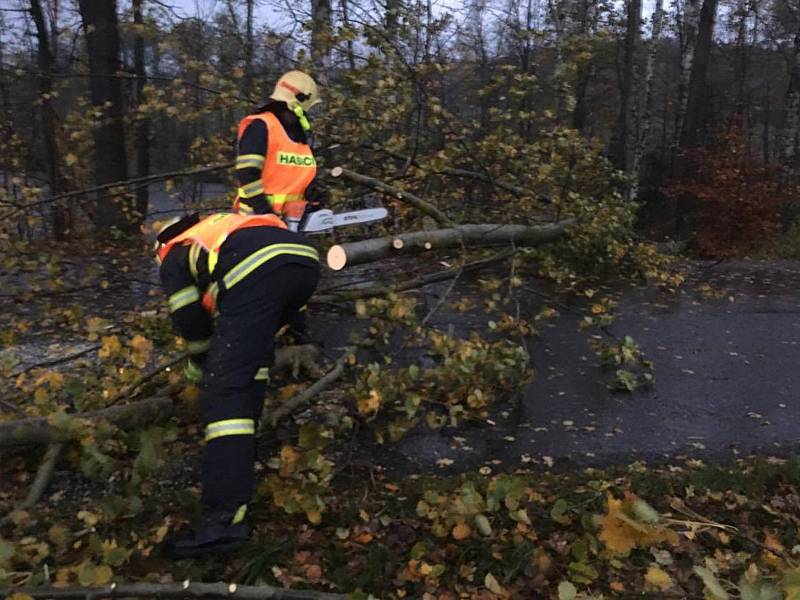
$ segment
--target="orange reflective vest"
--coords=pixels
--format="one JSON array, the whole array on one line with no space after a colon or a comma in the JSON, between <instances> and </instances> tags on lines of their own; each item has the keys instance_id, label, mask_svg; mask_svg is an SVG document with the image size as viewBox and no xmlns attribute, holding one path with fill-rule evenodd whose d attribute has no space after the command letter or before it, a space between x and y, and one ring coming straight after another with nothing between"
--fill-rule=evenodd
<instances>
[{"instance_id":1,"label":"orange reflective vest","mask_svg":"<svg viewBox=\"0 0 800 600\"><path fill-rule=\"evenodd\" d=\"M306 206L305 191L316 175L316 162L309 144L295 142L288 135L276 115L270 112L265 112L259 114L247 116L240 122L237 139L240 141L249 124L256 119L263 121L267 127L268 145L261 178L265 195L275 213L293 219L300 219L303 215ZM237 196L234 206L234 210L240 211L240 200ZM243 198L241 202L247 203Z\"/></svg>"},{"instance_id":2,"label":"orange reflective vest","mask_svg":"<svg viewBox=\"0 0 800 600\"><path fill-rule=\"evenodd\" d=\"M229 235L240 229L262 226L269 226L287 229L286 225L280 218L273 214L261 215L245 215L233 213L221 213L208 216L195 225L160 247L157 252L158 259L161 263L174 246L191 245L189 256L189 267L192 273L193 277L197 278L197 263L201 250L205 250L208 254L208 274L212 274L218 260L220 248ZM216 307L217 286L213 283L204 294L202 303L204 308L213 314Z\"/></svg>"}]
</instances>

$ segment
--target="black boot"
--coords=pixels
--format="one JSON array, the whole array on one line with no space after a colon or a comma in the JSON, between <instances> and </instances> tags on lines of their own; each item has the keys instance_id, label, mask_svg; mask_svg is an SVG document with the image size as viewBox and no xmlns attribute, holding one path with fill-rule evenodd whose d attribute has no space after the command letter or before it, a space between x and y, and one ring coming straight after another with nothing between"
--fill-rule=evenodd
<instances>
[{"instance_id":1,"label":"black boot","mask_svg":"<svg viewBox=\"0 0 800 600\"><path fill-rule=\"evenodd\" d=\"M249 527L244 523L243 511L213 511L204 515L183 535L167 542L165 546L165 551L168 556L178 559L195 557L205 554L221 553L238 548L246 542L249 536Z\"/></svg>"}]
</instances>

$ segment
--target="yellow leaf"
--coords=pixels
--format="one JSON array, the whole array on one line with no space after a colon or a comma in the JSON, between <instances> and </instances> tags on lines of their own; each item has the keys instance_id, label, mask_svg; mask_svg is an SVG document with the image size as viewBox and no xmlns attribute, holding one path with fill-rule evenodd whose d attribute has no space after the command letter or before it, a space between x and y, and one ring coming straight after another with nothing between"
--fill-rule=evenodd
<instances>
[{"instance_id":1,"label":"yellow leaf","mask_svg":"<svg viewBox=\"0 0 800 600\"><path fill-rule=\"evenodd\" d=\"M357 406L359 413L364 415L375 412L379 409L381 401L381 395L377 390L371 389L368 398L360 398L357 402Z\"/></svg>"},{"instance_id":2,"label":"yellow leaf","mask_svg":"<svg viewBox=\"0 0 800 600\"><path fill-rule=\"evenodd\" d=\"M500 595L505 595L506 592L493 575L492 573L487 573L484 579L484 583L485 587L495 594Z\"/></svg>"},{"instance_id":3,"label":"yellow leaf","mask_svg":"<svg viewBox=\"0 0 800 600\"><path fill-rule=\"evenodd\" d=\"M101 586L105 585L109 583L113 577L113 571L109 566L105 565L101 565L95 569L95 573L94 584Z\"/></svg>"},{"instance_id":4,"label":"yellow leaf","mask_svg":"<svg viewBox=\"0 0 800 600\"><path fill-rule=\"evenodd\" d=\"M6 597L6 600L33 600L33 599L30 595L22 593L17 592L10 595Z\"/></svg>"},{"instance_id":5,"label":"yellow leaf","mask_svg":"<svg viewBox=\"0 0 800 600\"><path fill-rule=\"evenodd\" d=\"M122 351L122 346L117 336L103 336L101 342L101 347L97 355L102 359L111 358L118 355Z\"/></svg>"},{"instance_id":6,"label":"yellow leaf","mask_svg":"<svg viewBox=\"0 0 800 600\"><path fill-rule=\"evenodd\" d=\"M458 540L462 540L467 538L471 536L472 531L470 527L466 523L462 523L455 526L452 531L452 535L454 539Z\"/></svg>"},{"instance_id":7,"label":"yellow leaf","mask_svg":"<svg viewBox=\"0 0 800 600\"><path fill-rule=\"evenodd\" d=\"M296 463L300 456L298 452L292 447L287 445L282 447L280 454L280 474L285 477L291 475L294 471Z\"/></svg>"},{"instance_id":8,"label":"yellow leaf","mask_svg":"<svg viewBox=\"0 0 800 600\"><path fill-rule=\"evenodd\" d=\"M139 368L144 368L149 360L153 347L152 342L143 336L137 334L130 340L129 344L133 351L131 357L131 359L134 365Z\"/></svg>"},{"instance_id":9,"label":"yellow leaf","mask_svg":"<svg viewBox=\"0 0 800 600\"><path fill-rule=\"evenodd\" d=\"M68 153L64 158L67 165L70 166L74 165L77 162L78 158L74 153Z\"/></svg>"},{"instance_id":10,"label":"yellow leaf","mask_svg":"<svg viewBox=\"0 0 800 600\"><path fill-rule=\"evenodd\" d=\"M672 578L667 572L656 566L650 566L645 576L645 581L648 585L661 591L666 591L674 585Z\"/></svg>"},{"instance_id":11,"label":"yellow leaf","mask_svg":"<svg viewBox=\"0 0 800 600\"><path fill-rule=\"evenodd\" d=\"M607 507L608 511L601 521L601 530L599 537L611 551L621 555L628 555L632 549L638 546L648 546L666 542L674 545L678 543L677 533L659 524L643 523L635 520L633 507L636 500L635 496L628 494L625 500L618 500L609 494L607 500Z\"/></svg>"}]
</instances>

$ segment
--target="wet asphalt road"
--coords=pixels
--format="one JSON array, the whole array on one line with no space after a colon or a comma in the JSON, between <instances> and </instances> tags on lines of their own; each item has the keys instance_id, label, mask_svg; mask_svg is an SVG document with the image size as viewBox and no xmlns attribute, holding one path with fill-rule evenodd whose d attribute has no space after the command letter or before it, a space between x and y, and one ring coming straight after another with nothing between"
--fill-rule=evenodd
<instances>
[{"instance_id":1,"label":"wet asphalt road","mask_svg":"<svg viewBox=\"0 0 800 600\"><path fill-rule=\"evenodd\" d=\"M798 388L800 384L800 262L760 263L742 261L715 265L693 264L684 288L673 294L641 286L618 291L617 321L611 328L616 335L631 335L655 363L656 383L652 390L626 394L610 392L595 355L587 348L587 334L577 331L580 317L564 309L559 317L540 328L539 339L529 344L537 375L518 399L498 408L491 424L470 425L467 430L432 432L421 429L398 444L379 452L386 467L399 472L454 472L489 466L494 470L507 470L522 466L614 465L641 460L653 463L688 459L725 460L752 454L785 455L800 447L800 432ZM521 297L522 315L531 319L545 301L533 296ZM577 311L582 301L560 297ZM452 316L444 315L437 323L444 326ZM436 302L435 291L428 302Z\"/></svg>"}]
</instances>

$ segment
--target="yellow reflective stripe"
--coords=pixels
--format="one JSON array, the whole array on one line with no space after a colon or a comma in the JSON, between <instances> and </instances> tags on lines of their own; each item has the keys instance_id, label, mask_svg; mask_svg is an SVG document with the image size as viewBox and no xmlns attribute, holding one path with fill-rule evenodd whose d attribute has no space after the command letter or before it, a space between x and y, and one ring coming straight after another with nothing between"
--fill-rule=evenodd
<instances>
[{"instance_id":1,"label":"yellow reflective stripe","mask_svg":"<svg viewBox=\"0 0 800 600\"><path fill-rule=\"evenodd\" d=\"M190 271L193 277L196 280L198 276L197 263L200 255L201 247L199 243L195 243L191 245L189 252L189 263Z\"/></svg>"},{"instance_id":2,"label":"yellow reflective stripe","mask_svg":"<svg viewBox=\"0 0 800 600\"><path fill-rule=\"evenodd\" d=\"M238 189L238 194L240 198L250 198L264 193L263 182L260 178L259 180L249 183L239 188Z\"/></svg>"},{"instance_id":3,"label":"yellow reflective stripe","mask_svg":"<svg viewBox=\"0 0 800 600\"><path fill-rule=\"evenodd\" d=\"M221 437L239 435L255 435L255 423L253 419L229 419L210 423L206 427L205 441L209 441Z\"/></svg>"},{"instance_id":4,"label":"yellow reflective stripe","mask_svg":"<svg viewBox=\"0 0 800 600\"><path fill-rule=\"evenodd\" d=\"M246 215L250 215L254 214L254 208L247 204L241 201L239 203L238 209L238 213Z\"/></svg>"},{"instance_id":5,"label":"yellow reflective stripe","mask_svg":"<svg viewBox=\"0 0 800 600\"><path fill-rule=\"evenodd\" d=\"M188 286L173 294L169 298L169 302L170 312L175 312L180 309L193 303L200 300L200 296L199 292L195 286Z\"/></svg>"},{"instance_id":6,"label":"yellow reflective stripe","mask_svg":"<svg viewBox=\"0 0 800 600\"><path fill-rule=\"evenodd\" d=\"M208 351L211 345L211 339L210 338L202 340L187 341L187 351L191 354L197 354Z\"/></svg>"},{"instance_id":7,"label":"yellow reflective stripe","mask_svg":"<svg viewBox=\"0 0 800 600\"><path fill-rule=\"evenodd\" d=\"M230 289L245 277L251 273L266 262L280 255L288 254L306 257L315 260L319 261L319 256L316 250L308 246L300 244L295 244L284 243L280 244L273 244L259 250L243 260L229 271L224 277L223 281L226 289Z\"/></svg>"},{"instance_id":8,"label":"yellow reflective stripe","mask_svg":"<svg viewBox=\"0 0 800 600\"><path fill-rule=\"evenodd\" d=\"M267 199L272 203L283 203L287 201L301 200L305 199L303 194L268 194Z\"/></svg>"},{"instance_id":9,"label":"yellow reflective stripe","mask_svg":"<svg viewBox=\"0 0 800 600\"><path fill-rule=\"evenodd\" d=\"M231 524L238 524L242 522L245 518L247 511L247 505L243 503L237 510L234 516Z\"/></svg>"},{"instance_id":10,"label":"yellow reflective stripe","mask_svg":"<svg viewBox=\"0 0 800 600\"><path fill-rule=\"evenodd\" d=\"M269 380L269 368L267 367L263 367L258 370L254 379L257 381Z\"/></svg>"},{"instance_id":11,"label":"yellow reflective stripe","mask_svg":"<svg viewBox=\"0 0 800 600\"><path fill-rule=\"evenodd\" d=\"M256 154L239 155L236 160L235 167L236 169L251 168L256 168L260 169L263 167L265 160L265 156Z\"/></svg>"}]
</instances>

